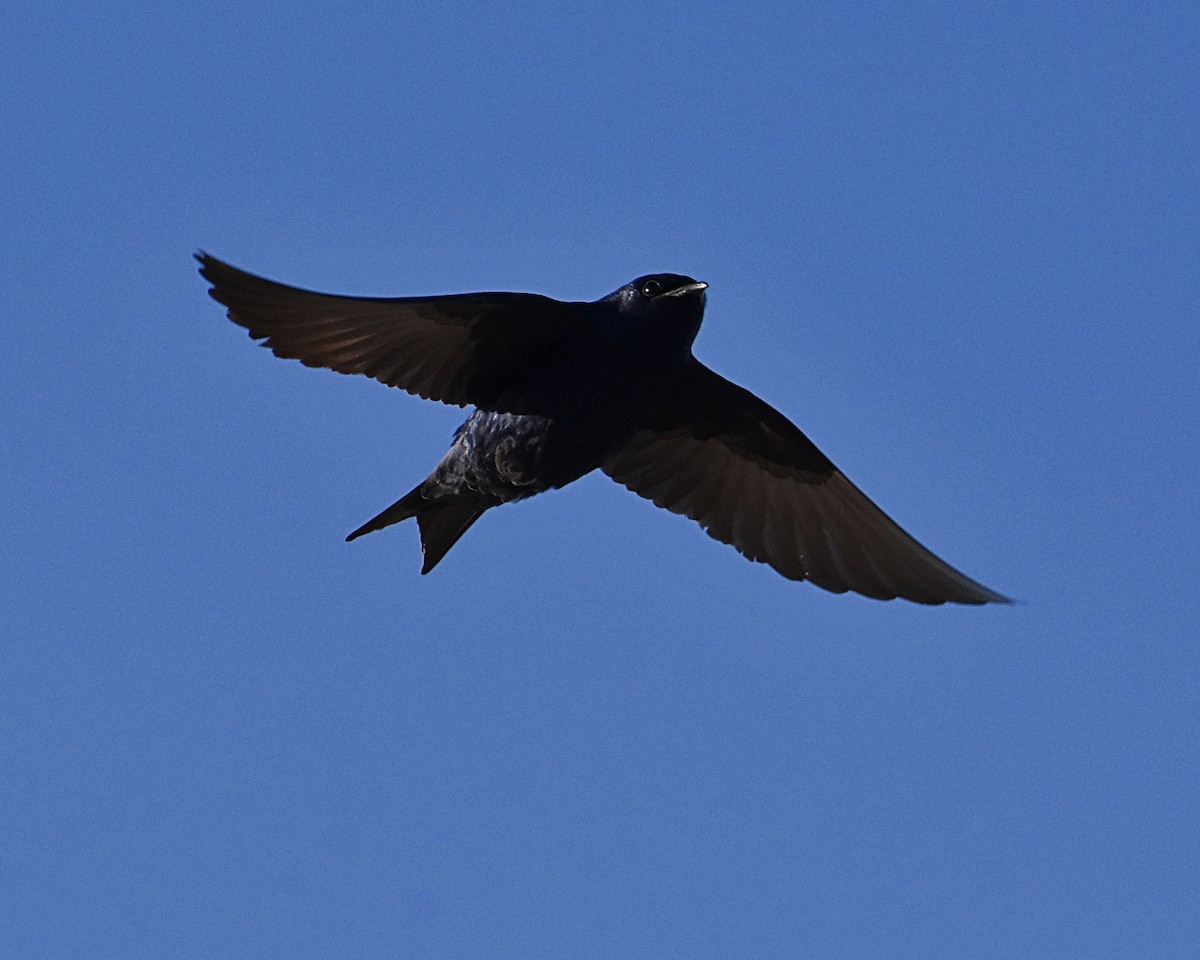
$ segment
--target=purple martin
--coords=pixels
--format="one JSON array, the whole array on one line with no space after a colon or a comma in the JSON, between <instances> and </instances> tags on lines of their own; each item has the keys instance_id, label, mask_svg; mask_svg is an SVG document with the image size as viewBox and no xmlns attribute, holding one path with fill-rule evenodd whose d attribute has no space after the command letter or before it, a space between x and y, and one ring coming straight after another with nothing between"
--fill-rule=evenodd
<instances>
[{"instance_id":1,"label":"purple martin","mask_svg":"<svg viewBox=\"0 0 1200 960\"><path fill-rule=\"evenodd\" d=\"M276 355L347 374L362 374L426 399L475 408L455 433L451 447L429 476L401 499L351 533L347 541L415 516L423 545L423 573L429 573L477 519L490 508L564 486L597 469L656 505L695 520L713 537L792 580L811 582L829 591L928 604L1008 602L1007 598L960 573L917 542L853 485L795 425L765 402L704 366L691 353L705 310L707 284L676 274L645 275L594 302L563 302L535 294L495 292L425 297L375 298L328 295L269 281L199 253L200 272L231 319Z\"/></svg>"}]
</instances>

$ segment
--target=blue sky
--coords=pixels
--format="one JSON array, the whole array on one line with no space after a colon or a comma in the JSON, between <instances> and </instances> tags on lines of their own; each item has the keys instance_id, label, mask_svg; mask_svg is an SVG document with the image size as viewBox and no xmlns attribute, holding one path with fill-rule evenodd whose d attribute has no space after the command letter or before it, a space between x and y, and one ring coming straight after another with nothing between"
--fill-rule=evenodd
<instances>
[{"instance_id":1,"label":"blue sky","mask_svg":"<svg viewBox=\"0 0 1200 960\"><path fill-rule=\"evenodd\" d=\"M0 955L22 957L656 957L1189 958L1200 940L1196 502L1198 392L1197 12L1192 4L560 4L48 3L8 13L0 48L0 309L9 330L1 482L7 538L0 588ZM428 578L411 523L348 545L341 538L425 476L464 415L361 380L286 363L255 347L209 298L190 258L197 247L267 276L334 292L393 295L509 288L590 300L647 271L685 272L711 283L698 356L780 408L901 524L968 574L1025 602L1012 608L934 609L831 595L783 580L600 476L485 517Z\"/></svg>"}]
</instances>

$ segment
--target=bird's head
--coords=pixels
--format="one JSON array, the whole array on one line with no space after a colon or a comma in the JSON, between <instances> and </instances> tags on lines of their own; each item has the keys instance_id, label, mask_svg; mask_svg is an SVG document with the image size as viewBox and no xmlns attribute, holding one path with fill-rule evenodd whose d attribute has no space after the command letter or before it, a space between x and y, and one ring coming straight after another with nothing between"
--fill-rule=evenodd
<instances>
[{"instance_id":1,"label":"bird's head","mask_svg":"<svg viewBox=\"0 0 1200 960\"><path fill-rule=\"evenodd\" d=\"M640 277L604 298L614 303L622 317L635 323L640 333L656 339L663 338L688 350L699 330L705 308L707 284L682 275L672 274L653 274Z\"/></svg>"}]
</instances>

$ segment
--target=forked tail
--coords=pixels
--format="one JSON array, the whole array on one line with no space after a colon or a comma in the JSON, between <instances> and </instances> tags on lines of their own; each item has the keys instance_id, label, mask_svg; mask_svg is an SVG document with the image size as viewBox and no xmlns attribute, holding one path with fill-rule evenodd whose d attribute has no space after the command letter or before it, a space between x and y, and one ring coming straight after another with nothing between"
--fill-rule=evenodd
<instances>
[{"instance_id":1,"label":"forked tail","mask_svg":"<svg viewBox=\"0 0 1200 960\"><path fill-rule=\"evenodd\" d=\"M415 516L419 526L424 560L421 573L426 574L432 570L458 540L489 506L472 499L458 498L440 501L426 499L422 492L424 483L347 536L347 542L380 529Z\"/></svg>"}]
</instances>

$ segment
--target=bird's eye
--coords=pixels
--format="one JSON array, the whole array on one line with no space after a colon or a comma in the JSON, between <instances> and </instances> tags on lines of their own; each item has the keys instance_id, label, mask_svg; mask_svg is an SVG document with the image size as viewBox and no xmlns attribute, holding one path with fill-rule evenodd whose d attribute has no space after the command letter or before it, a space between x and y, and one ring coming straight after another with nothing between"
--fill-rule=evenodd
<instances>
[{"instance_id":1,"label":"bird's eye","mask_svg":"<svg viewBox=\"0 0 1200 960\"><path fill-rule=\"evenodd\" d=\"M642 296L648 298L652 298L658 295L662 290L662 284L656 280L649 280L642 284L641 291Z\"/></svg>"}]
</instances>

